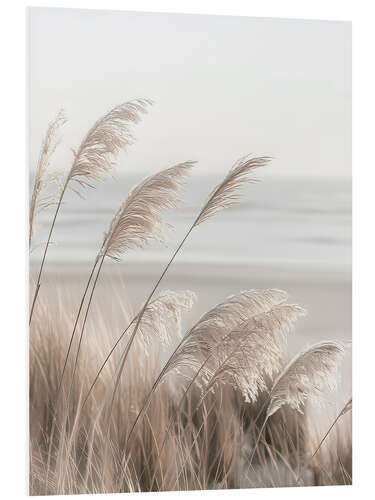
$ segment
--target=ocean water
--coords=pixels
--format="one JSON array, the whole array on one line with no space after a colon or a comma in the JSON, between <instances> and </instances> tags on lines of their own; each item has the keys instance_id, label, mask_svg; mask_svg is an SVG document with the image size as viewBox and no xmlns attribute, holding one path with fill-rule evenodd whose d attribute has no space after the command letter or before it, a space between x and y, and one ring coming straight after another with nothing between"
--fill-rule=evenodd
<instances>
[{"instance_id":1,"label":"ocean water","mask_svg":"<svg viewBox=\"0 0 375 500\"><path fill-rule=\"evenodd\" d=\"M327 273L336 272L350 276L351 268L351 181L347 179L305 178L285 178L268 176L260 182L248 184L242 191L242 201L238 206L222 211L193 231L178 257L179 262L189 263L237 265L290 265L307 270L319 269ZM114 214L132 186L140 180L141 176L124 175L98 184L95 189L84 190L85 200L68 191L58 218L47 260L52 263L85 263L94 260ZM157 263L166 262L190 226L209 193L221 178L220 176L195 176L187 182L185 190L181 195L183 205L177 210L165 214L165 220L171 227L167 227L165 244L154 244L148 248L129 251L124 258L128 262L153 262ZM38 261L41 257L43 241L45 241L52 217L52 209L41 211L37 218L35 235L32 246L31 262Z\"/></svg>"}]
</instances>

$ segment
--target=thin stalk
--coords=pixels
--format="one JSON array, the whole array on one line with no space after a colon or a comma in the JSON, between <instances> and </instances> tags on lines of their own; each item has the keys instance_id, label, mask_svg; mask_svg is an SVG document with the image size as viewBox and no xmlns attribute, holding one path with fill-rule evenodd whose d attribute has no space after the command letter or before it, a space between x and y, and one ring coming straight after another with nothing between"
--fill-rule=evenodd
<instances>
[{"instance_id":1,"label":"thin stalk","mask_svg":"<svg viewBox=\"0 0 375 500\"><path fill-rule=\"evenodd\" d=\"M311 459L308 461L312 460L317 453L320 449L325 440L337 422L341 416L341 412L335 419L320 442L318 446L310 458Z\"/></svg>"},{"instance_id":2,"label":"thin stalk","mask_svg":"<svg viewBox=\"0 0 375 500\"><path fill-rule=\"evenodd\" d=\"M173 488L175 488L177 485L180 477L188 460L189 455L193 449L202 430L204 429L205 425L205 421L203 421L198 430L198 431L193 439L189 450L189 454L187 454L187 457L179 473L178 474L176 481ZM206 421L214 407L215 403L213 403L208 411L207 411L204 403L204 409L206 413ZM191 414L191 417L196 412L200 405L202 401L200 401ZM217 420L214 426L214 428L215 428L217 424Z\"/></svg>"},{"instance_id":3,"label":"thin stalk","mask_svg":"<svg viewBox=\"0 0 375 500\"><path fill-rule=\"evenodd\" d=\"M186 397L190 389L193 385L196 380L206 364L212 356L209 355L194 376L190 382L179 402L177 407L176 412L179 412ZM172 418L170 418L162 443L158 452L158 461L161 467L161 454L168 439L170 430L174 421ZM155 471L151 483L154 481L156 473L156 469ZM200 406L202 399L197 405L196 410ZM143 472L140 478L142 478ZM193 413L194 415L195 409Z\"/></svg>"},{"instance_id":4,"label":"thin stalk","mask_svg":"<svg viewBox=\"0 0 375 500\"><path fill-rule=\"evenodd\" d=\"M57 399L58 400L63 379L65 372L73 341L77 327L79 318L81 313L84 302L95 270L99 259L96 259L93 266L87 283L80 304L76 317L72 333L70 339L67 352L65 357L64 364L59 384L58 388Z\"/></svg>"},{"instance_id":5,"label":"thin stalk","mask_svg":"<svg viewBox=\"0 0 375 500\"><path fill-rule=\"evenodd\" d=\"M169 360L168 360L161 371L154 383L148 395L145 400L145 401L137 415L136 419L135 419L127 437L124 449L126 449L131 436L139 420L147 410L151 400L152 396L163 377L166 372L168 366ZM183 338L175 349L171 355L169 359L171 359L180 347L185 339Z\"/></svg>"},{"instance_id":6,"label":"thin stalk","mask_svg":"<svg viewBox=\"0 0 375 500\"><path fill-rule=\"evenodd\" d=\"M335 425L336 425L337 421L343 416L345 407L344 407L334 420L333 422L321 440L318 446L314 452L308 460L304 466L303 470L300 473L297 478L296 482L297 486L301 478L303 471L306 467L312 460L318 452L326 439Z\"/></svg>"},{"instance_id":7,"label":"thin stalk","mask_svg":"<svg viewBox=\"0 0 375 500\"><path fill-rule=\"evenodd\" d=\"M201 365L199 369L193 377L178 404L177 409L177 413L181 408L182 404L192 386L207 363L212 358L213 354L211 353L205 360ZM166 442L173 422L173 418L170 418L161 447L160 447L158 455L159 455L159 463L161 459L161 453L164 448ZM236 351L237 347L234 347L230 353L226 357L220 366L222 366ZM207 387L206 392L202 397L198 403L193 413L197 410L203 401L207 393ZM253 424L255 424L259 417L267 401L267 400L263 404ZM229 333L221 340L224 341L230 337L231 333ZM216 372L211 376L211 381L214 379ZM172 356L175 354L173 352ZM206 385L209 386L209 383ZM154 476L155 476L155 471Z\"/></svg>"},{"instance_id":8,"label":"thin stalk","mask_svg":"<svg viewBox=\"0 0 375 500\"><path fill-rule=\"evenodd\" d=\"M137 320L135 327L123 353L120 368L119 368L108 412L108 424L107 431L109 434L110 423L110 419L113 407L116 392L118 388L125 363L139 326L140 322L147 307L158 287L178 253L195 226L199 216L198 216L193 223L176 249L153 288L140 312L132 320L118 339L102 364L84 400L82 407L86 404L89 396L92 391L94 386L106 364L117 346L132 324ZM154 384L144 404L137 416L130 431L125 444L125 448L126 448L129 438L133 432L138 420L147 408L151 400L152 395L161 379L164 374L162 370ZM183 340L181 340L175 351L179 348ZM95 288L96 280L93 286L93 290ZM68 406L69 404L70 395L68 398ZM72 384L71 385L69 393L71 392ZM82 328L81 337L82 338L83 329ZM86 319L88 311L86 311Z\"/></svg>"},{"instance_id":9,"label":"thin stalk","mask_svg":"<svg viewBox=\"0 0 375 500\"><path fill-rule=\"evenodd\" d=\"M249 467L250 467L255 454L255 452L259 443L261 435L264 429L269 417L266 415L265 419L262 425L260 430L249 461ZM270 399L272 395L273 391L273 389L272 389L269 394L269 398L265 400L255 420L254 425L260 416L266 404Z\"/></svg>"},{"instance_id":10,"label":"thin stalk","mask_svg":"<svg viewBox=\"0 0 375 500\"><path fill-rule=\"evenodd\" d=\"M205 366L212 357L211 353L205 360L200 367L190 382L181 399L176 410L179 411L190 389L202 371ZM161 457L160 456L166 442L173 421L171 418L167 427L163 441L159 451L159 462ZM192 414L197 410L203 401L206 395L203 395ZM231 353L227 357L224 362L232 355L235 350L234 348ZM222 339L223 341L231 335L229 334ZM210 379L214 378L214 374Z\"/></svg>"},{"instance_id":11,"label":"thin stalk","mask_svg":"<svg viewBox=\"0 0 375 500\"><path fill-rule=\"evenodd\" d=\"M81 346L84 332L93 296L102 266L104 262L105 253L101 258L96 276L91 290L88 302L84 319L78 344L77 351L74 363L73 372L71 382L69 389L67 401L67 416L69 411L69 407L75 375L76 373Z\"/></svg>"},{"instance_id":12,"label":"thin stalk","mask_svg":"<svg viewBox=\"0 0 375 500\"><path fill-rule=\"evenodd\" d=\"M198 216L175 251L152 290L140 312L135 316L133 318L126 328L119 337L111 349L101 366L92 383L83 403L82 407L85 405L100 375L112 354L132 324L137 320L137 322L132 334L126 346L121 365L116 381L112 401L113 401L118 385L118 381L121 375L125 362L138 329L139 324L146 309L164 276L168 270L177 254L195 226Z\"/></svg>"},{"instance_id":13,"label":"thin stalk","mask_svg":"<svg viewBox=\"0 0 375 500\"><path fill-rule=\"evenodd\" d=\"M48 236L43 255L40 267L37 278L36 287L33 298L32 303L29 320L29 326L31 322L36 302L39 292L41 284L41 277L47 253L54 228L55 224L62 202L69 180L69 176L68 176L62 189L57 205Z\"/></svg>"},{"instance_id":14,"label":"thin stalk","mask_svg":"<svg viewBox=\"0 0 375 500\"><path fill-rule=\"evenodd\" d=\"M261 436L262 433L268 420L268 417L266 417L261 427L257 438L251 455L249 461L249 467L251 466L254 455L259 443Z\"/></svg>"},{"instance_id":15,"label":"thin stalk","mask_svg":"<svg viewBox=\"0 0 375 500\"><path fill-rule=\"evenodd\" d=\"M236 199L233 193L245 179L251 168L260 166L266 162L267 158L253 159L261 163L250 165L252 160L246 161L232 169L222 182L217 186L209 197L207 201L203 206L187 233L177 248L154 287L152 291L138 316L138 319L125 351L122 366L124 365L138 329L141 320L147 306L171 264L186 240L193 229L220 209L227 207L234 203ZM100 372L108 360L114 349L114 347L100 369ZM119 383L115 383L115 393ZM117 376L120 377L122 372L122 368Z\"/></svg>"},{"instance_id":16,"label":"thin stalk","mask_svg":"<svg viewBox=\"0 0 375 500\"><path fill-rule=\"evenodd\" d=\"M82 327L75 359L74 364L73 372L68 394L66 406L66 414L64 420L63 430L66 431L66 423L68 418L69 412L69 408L73 385L76 372L78 364L78 360L84 332L85 327L93 296L103 263L104 262L105 254L101 258L97 273L91 291ZM96 259L89 278L84 295L82 298L80 308L76 318L76 320L69 348L70 349L76 327L83 304L85 296L87 293L94 271L99 260L97 257ZM46 482L48 479L50 459L50 451L49 452L48 460L47 477ZM49 451L51 449L52 441L52 437L49 446ZM55 419L54 417L53 424L53 429L54 431Z\"/></svg>"},{"instance_id":17,"label":"thin stalk","mask_svg":"<svg viewBox=\"0 0 375 500\"><path fill-rule=\"evenodd\" d=\"M156 388L164 374L170 360L175 354L183 343L185 339L184 337L175 349L166 363L154 384L147 397L145 402L137 416L129 433L126 441L125 448L126 449L128 443L132 433L139 419L145 415L153 393L155 392ZM177 411L179 411L181 407L183 402L192 386L207 363L211 359L212 355L211 353L201 365L199 369L194 376L190 382L178 404ZM165 435L161 447L159 451L159 462L161 457L161 453L166 443L173 420L171 418L165 432ZM199 408L205 397L205 394L200 400L192 413L193 415L198 408ZM229 334L222 339L223 340L227 339L231 335Z\"/></svg>"},{"instance_id":18,"label":"thin stalk","mask_svg":"<svg viewBox=\"0 0 375 500\"><path fill-rule=\"evenodd\" d=\"M78 322L83 305L85 299L95 270L97 265L98 259L96 259L93 266L83 295L81 301L79 309L77 313L73 330L71 335L67 352L65 357L64 364L58 387L57 392L55 404L55 408L53 411L53 417L51 431L49 438L49 446L47 462L47 466L46 481L48 481L52 448L55 431L57 406L58 405L61 394L62 385L72 345Z\"/></svg>"},{"instance_id":19,"label":"thin stalk","mask_svg":"<svg viewBox=\"0 0 375 500\"><path fill-rule=\"evenodd\" d=\"M114 398L118 387L120 378L131 347L133 343L136 334L144 313L147 307L158 287L178 253L195 226L198 217L191 226L186 234L176 249L173 254L153 288L140 312L137 317L137 321L133 331L127 344L121 363L121 367L118 373L114 388L113 394L111 402L111 406L109 411L108 418L110 418L111 413L113 405ZM139 414L138 413L135 423L139 420ZM131 431L132 432L134 425Z\"/></svg>"},{"instance_id":20,"label":"thin stalk","mask_svg":"<svg viewBox=\"0 0 375 500\"><path fill-rule=\"evenodd\" d=\"M87 394L83 402L81 409L83 409L96 383L99 377L105 366L115 349L127 332L128 330L134 322L136 320L137 316L135 316L126 328L122 333L113 346L105 359L102 364L89 389Z\"/></svg>"},{"instance_id":21,"label":"thin stalk","mask_svg":"<svg viewBox=\"0 0 375 500\"><path fill-rule=\"evenodd\" d=\"M186 338L183 338L173 352L164 366L162 370L148 395L145 402L137 416L135 421L128 435L126 443L125 448L136 425L142 413L142 417L146 413L149 403L150 399L158 384L164 374L170 360L175 354L183 343ZM180 409L183 402L188 392L195 381L207 363L212 357L212 353L207 356L207 357L198 370L185 391L178 405L178 410ZM167 438L172 423L172 419L170 419L161 448L159 451L159 459ZM202 396L202 397L194 411L195 412L203 401L207 393ZM235 347L225 359L224 362L231 357L236 350ZM230 337L231 331L221 339L224 341ZM257 417L258 418L260 413L259 413ZM264 404L261 410L262 411Z\"/></svg>"}]
</instances>

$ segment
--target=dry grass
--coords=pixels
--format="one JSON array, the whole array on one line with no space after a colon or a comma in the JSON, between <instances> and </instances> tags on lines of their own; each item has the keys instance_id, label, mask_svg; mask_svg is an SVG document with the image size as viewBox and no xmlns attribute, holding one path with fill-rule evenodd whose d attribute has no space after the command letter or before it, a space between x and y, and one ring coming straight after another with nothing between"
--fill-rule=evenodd
<instances>
[{"instance_id":1,"label":"dry grass","mask_svg":"<svg viewBox=\"0 0 375 500\"><path fill-rule=\"evenodd\" d=\"M349 412L333 426L333 430L319 449L322 436L309 425L305 402L320 398L322 392L335 386L337 369L345 347L334 340L308 347L288 364L287 341L295 322L305 311L296 305L286 303L287 293L277 290L248 290L229 297L206 313L183 334L181 327L182 314L194 305L193 294L169 292L154 297L161 281L194 228L239 201L238 191L257 168L268 164L269 157L245 157L238 161L210 194L164 269L140 311L133 317L125 303L118 303L124 329L119 338L116 321L96 304L89 308L105 256L117 260L130 248L143 248L153 240L162 238L162 211L176 207L175 195L192 162L183 163L151 176L133 189L115 217L93 267L79 306L69 306L67 300L37 300L47 250L64 194L70 179L85 187L113 169L114 158L120 149L135 142L128 125L138 122L150 101L138 100L117 107L96 122L74 154L73 164L60 193L36 281L31 287L34 292L30 316L30 489L31 495L289 486L328 484L351 484L351 427L342 430L342 421L347 424ZM120 300L118 291L113 289L113 301ZM53 289L61 292L58 281Z\"/></svg>"},{"instance_id":2,"label":"dry grass","mask_svg":"<svg viewBox=\"0 0 375 500\"><path fill-rule=\"evenodd\" d=\"M104 407L110 397L120 356L115 354L106 367L83 409L82 402L113 340L112 322L98 311L94 321L88 325L87 342L83 345L67 420L65 420L66 402L74 362L69 362L58 408L55 403L74 314L65 310L63 301L49 307L40 300L38 304L30 333L30 491L31 495L140 491L259 487L296 486L297 477L301 473L301 484L349 484L351 480L351 429L346 419L342 428L340 423L311 463L303 470L304 464L321 438L318 432L311 430L306 417L286 407L270 418L251 465L249 460L265 411L262 407L268 396L267 391L262 392L255 403L246 403L242 395L228 384L222 385L213 393L208 393L200 407L201 388L194 384L179 408L180 384L177 377L171 377L154 393L145 418L139 421L131 441L127 445L127 435L151 388L161 369L158 350L163 347L154 345L147 358L143 337L139 338L124 370L109 419ZM48 455L53 417L56 415L56 426L49 460ZM121 303L125 322L132 318ZM176 323L172 320L168 327L176 329ZM168 437L162 446L168 426Z\"/></svg>"}]
</instances>

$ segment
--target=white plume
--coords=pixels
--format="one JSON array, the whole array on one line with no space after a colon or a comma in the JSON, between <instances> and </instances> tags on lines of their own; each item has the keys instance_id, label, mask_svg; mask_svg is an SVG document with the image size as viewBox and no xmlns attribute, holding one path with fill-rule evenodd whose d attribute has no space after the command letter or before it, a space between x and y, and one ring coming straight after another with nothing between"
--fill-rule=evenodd
<instances>
[{"instance_id":1,"label":"white plume","mask_svg":"<svg viewBox=\"0 0 375 500\"><path fill-rule=\"evenodd\" d=\"M68 176L68 180L73 180L84 186L91 186L87 180L98 180L102 178L104 174L109 173L114 167L113 159L119 151L134 143L135 139L130 129L130 125L138 123L141 118L141 114L147 113L147 106L151 105L152 101L145 99L137 99L117 106L95 122L82 142L77 152L73 151L74 155L74 161Z\"/></svg>"},{"instance_id":2,"label":"white plume","mask_svg":"<svg viewBox=\"0 0 375 500\"><path fill-rule=\"evenodd\" d=\"M336 387L338 366L345 353L345 347L342 342L334 341L325 341L316 344L303 351L295 356L279 375L276 379L270 394L270 401L267 411L267 418L272 415L285 404L303 414L302 407L307 399L316 400L323 390L332 390Z\"/></svg>"},{"instance_id":3,"label":"white plume","mask_svg":"<svg viewBox=\"0 0 375 500\"><path fill-rule=\"evenodd\" d=\"M185 335L178 349L173 353L163 371L163 377L169 372L174 370L180 373L186 370L195 373L228 335L251 317L270 310L276 305L280 304L286 300L287 296L285 293L279 290L267 290L263 291L251 290L249 291L244 291L236 295L228 297L224 302L220 303L203 315L200 319Z\"/></svg>"},{"instance_id":4,"label":"white plume","mask_svg":"<svg viewBox=\"0 0 375 500\"><path fill-rule=\"evenodd\" d=\"M253 158L245 157L240 160L233 166L224 179L212 192L208 200L202 209L194 225L197 226L219 211L226 208L236 205L239 201L239 195L236 191L246 182L250 181L249 176L255 169L264 166L272 159L268 157L261 157Z\"/></svg>"},{"instance_id":5,"label":"white plume","mask_svg":"<svg viewBox=\"0 0 375 500\"><path fill-rule=\"evenodd\" d=\"M195 162L185 162L159 172L145 179L133 188L113 219L108 232L105 238L99 255L118 260L123 253L130 249L143 248L155 240L163 241L163 222L161 211L174 208L178 205L177 192L181 189L183 182Z\"/></svg>"},{"instance_id":6,"label":"white plume","mask_svg":"<svg viewBox=\"0 0 375 500\"><path fill-rule=\"evenodd\" d=\"M189 290L178 292L168 290L163 292L155 299L149 303L145 310L142 319L141 328L143 339L148 346L155 338L162 343L166 347L170 346L171 342L176 339L181 339L181 322L183 313L190 310L196 300L196 295Z\"/></svg>"},{"instance_id":7,"label":"white plume","mask_svg":"<svg viewBox=\"0 0 375 500\"><path fill-rule=\"evenodd\" d=\"M29 245L33 236L34 218L37 211L50 205L55 201L53 197L40 197L41 193L46 187L49 180L46 176L46 172L50 164L50 160L60 141L60 139L57 135L60 128L65 124L67 120L63 110L60 110L54 120L49 125L43 141L39 157L35 177L33 190L30 202L29 217ZM51 180L54 177L50 177Z\"/></svg>"},{"instance_id":8,"label":"white plume","mask_svg":"<svg viewBox=\"0 0 375 500\"><path fill-rule=\"evenodd\" d=\"M270 377L280 370L282 362L285 356L286 344L286 336L292 329L296 320L307 313L300 306L285 304L277 304L268 311L258 314L246 321L237 329L230 333L228 337L219 344L210 361L209 368L212 372L204 387L204 393L214 390L215 386L221 383L228 383L241 392L246 402L256 402L259 392L267 389L266 376Z\"/></svg>"}]
</instances>

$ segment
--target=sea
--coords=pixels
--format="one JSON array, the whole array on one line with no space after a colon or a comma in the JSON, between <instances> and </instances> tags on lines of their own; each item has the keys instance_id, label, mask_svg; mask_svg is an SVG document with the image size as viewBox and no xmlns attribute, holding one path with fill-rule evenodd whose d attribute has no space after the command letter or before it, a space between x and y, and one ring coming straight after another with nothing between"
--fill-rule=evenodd
<instances>
[{"instance_id":1,"label":"sea","mask_svg":"<svg viewBox=\"0 0 375 500\"><path fill-rule=\"evenodd\" d=\"M348 277L351 273L352 209L351 179L345 178L268 177L259 181L250 183L243 187L239 204L214 215L211 219L193 230L178 257L178 262L240 266L249 265L276 266L280 264L308 270L317 269L329 273L341 273ZM47 260L52 263L84 263L93 261L100 247L114 215L132 187L143 177L124 174L99 183L93 189L74 186L82 196L68 190L57 219ZM165 240L163 244L156 242L147 248L128 251L123 258L128 262L162 263L166 262L189 228L213 189L223 178L219 175L192 175L180 195L181 202L178 208L165 214ZM52 219L54 206L37 213L30 257L32 264L39 261Z\"/></svg>"}]
</instances>

